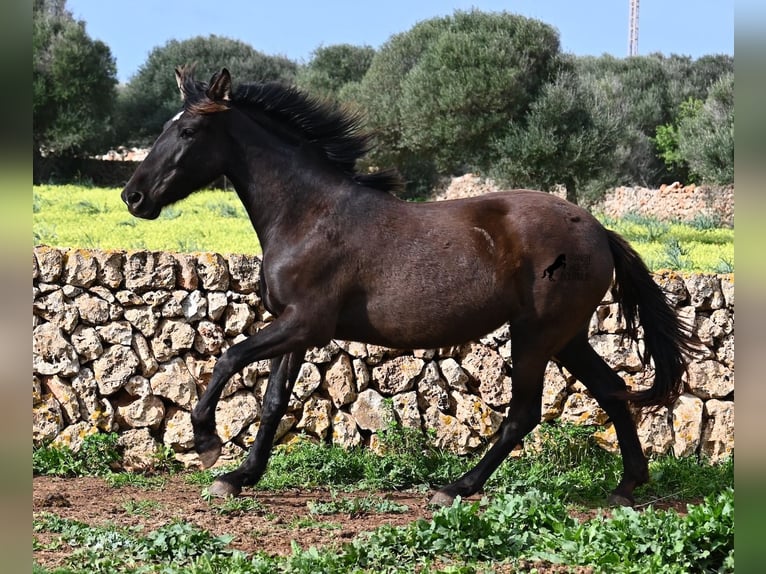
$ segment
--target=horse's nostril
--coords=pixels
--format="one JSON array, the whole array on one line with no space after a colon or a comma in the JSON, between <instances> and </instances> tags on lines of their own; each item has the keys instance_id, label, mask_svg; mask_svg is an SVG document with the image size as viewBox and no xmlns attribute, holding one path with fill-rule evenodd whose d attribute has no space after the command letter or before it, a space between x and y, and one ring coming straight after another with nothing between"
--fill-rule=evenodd
<instances>
[{"instance_id":1,"label":"horse's nostril","mask_svg":"<svg viewBox=\"0 0 766 574\"><path fill-rule=\"evenodd\" d=\"M143 199L143 195L139 192L131 192L127 194L127 201L128 205L135 206L139 205Z\"/></svg>"}]
</instances>

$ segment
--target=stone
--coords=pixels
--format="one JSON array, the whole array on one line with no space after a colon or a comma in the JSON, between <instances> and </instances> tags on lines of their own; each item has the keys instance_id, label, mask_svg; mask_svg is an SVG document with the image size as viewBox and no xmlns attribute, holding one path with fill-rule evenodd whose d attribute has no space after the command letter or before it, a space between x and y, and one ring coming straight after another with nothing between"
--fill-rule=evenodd
<instances>
[{"instance_id":1,"label":"stone","mask_svg":"<svg viewBox=\"0 0 766 574\"><path fill-rule=\"evenodd\" d=\"M202 354L209 355L216 355L220 353L225 340L223 329L215 323L207 320L202 320L197 326L193 346L194 350Z\"/></svg>"},{"instance_id":2,"label":"stone","mask_svg":"<svg viewBox=\"0 0 766 574\"><path fill-rule=\"evenodd\" d=\"M337 411L332 419L332 443L347 449L353 448L362 444L362 438L360 434L355 420L353 416L343 411Z\"/></svg>"},{"instance_id":3,"label":"stone","mask_svg":"<svg viewBox=\"0 0 766 574\"><path fill-rule=\"evenodd\" d=\"M197 390L195 382L184 361L177 357L167 362L161 363L156 374L151 377L150 382L153 393L169 400L185 409L190 410L197 401Z\"/></svg>"},{"instance_id":4,"label":"stone","mask_svg":"<svg viewBox=\"0 0 766 574\"><path fill-rule=\"evenodd\" d=\"M198 289L199 285L199 278L197 272L197 258L192 254L173 254L176 265L176 286L181 289L189 291Z\"/></svg>"},{"instance_id":5,"label":"stone","mask_svg":"<svg viewBox=\"0 0 766 574\"><path fill-rule=\"evenodd\" d=\"M719 276L720 280L720 284L721 290L725 303L726 307L733 309L734 305L735 296L734 295L734 275L732 274L725 275Z\"/></svg>"},{"instance_id":6,"label":"stone","mask_svg":"<svg viewBox=\"0 0 766 574\"><path fill-rule=\"evenodd\" d=\"M370 372L365 361L360 358L352 360L352 365L356 382L357 391L360 392L368 388L371 380Z\"/></svg>"},{"instance_id":7,"label":"stone","mask_svg":"<svg viewBox=\"0 0 766 574\"><path fill-rule=\"evenodd\" d=\"M64 266L62 278L62 281L71 285L87 288L93 285L98 280L98 262L91 251L79 249L70 249L64 255L63 262Z\"/></svg>"},{"instance_id":8,"label":"stone","mask_svg":"<svg viewBox=\"0 0 766 574\"><path fill-rule=\"evenodd\" d=\"M57 375L43 378L43 389L57 400L64 416L64 424L72 424L80 420L80 410L77 395L70 382Z\"/></svg>"},{"instance_id":9,"label":"stone","mask_svg":"<svg viewBox=\"0 0 766 574\"><path fill-rule=\"evenodd\" d=\"M674 271L662 271L664 272L654 274L653 278L663 291L667 300L672 307L677 307L689 300L689 294L685 283L683 277Z\"/></svg>"},{"instance_id":10,"label":"stone","mask_svg":"<svg viewBox=\"0 0 766 574\"><path fill-rule=\"evenodd\" d=\"M136 333L133 338L131 346L139 361L139 366L141 374L146 377L151 377L157 370L159 365L158 362L152 353L149 343L141 333Z\"/></svg>"},{"instance_id":11,"label":"stone","mask_svg":"<svg viewBox=\"0 0 766 574\"><path fill-rule=\"evenodd\" d=\"M111 289L118 289L122 284L124 280L123 268L124 252L120 251L103 251L100 250L92 252L98 264L97 277L97 283Z\"/></svg>"},{"instance_id":12,"label":"stone","mask_svg":"<svg viewBox=\"0 0 766 574\"><path fill-rule=\"evenodd\" d=\"M691 274L685 278L686 286L690 296L690 304L700 310L719 309L724 306L725 300L721 290L720 281L717 275L699 274Z\"/></svg>"},{"instance_id":13,"label":"stone","mask_svg":"<svg viewBox=\"0 0 766 574\"><path fill-rule=\"evenodd\" d=\"M704 404L702 400L691 394L685 393L678 398L672 410L673 444L673 453L677 458L695 455L700 444L702 428L702 419Z\"/></svg>"},{"instance_id":14,"label":"stone","mask_svg":"<svg viewBox=\"0 0 766 574\"><path fill-rule=\"evenodd\" d=\"M322 385L327 391L335 407L339 408L352 402L356 399L357 394L354 382L354 373L351 360L345 353L339 353L333 360L328 367Z\"/></svg>"},{"instance_id":15,"label":"stone","mask_svg":"<svg viewBox=\"0 0 766 574\"><path fill-rule=\"evenodd\" d=\"M734 391L734 376L732 371L720 362L712 360L707 360L703 361L693 361L689 364L687 374L687 384L691 393L703 399L718 398L725 398Z\"/></svg>"},{"instance_id":16,"label":"stone","mask_svg":"<svg viewBox=\"0 0 766 574\"><path fill-rule=\"evenodd\" d=\"M160 398L154 395L149 394L137 397L126 404L117 407L117 419L126 426L132 428L142 428L146 427L154 429L158 429L165 416L165 409L164 404Z\"/></svg>"},{"instance_id":17,"label":"stone","mask_svg":"<svg viewBox=\"0 0 766 574\"><path fill-rule=\"evenodd\" d=\"M556 364L549 362L546 368L544 377L541 418L542 421L548 421L556 419L562 414L567 396L567 379Z\"/></svg>"},{"instance_id":18,"label":"stone","mask_svg":"<svg viewBox=\"0 0 766 574\"><path fill-rule=\"evenodd\" d=\"M142 397L152 395L152 390L149 380L145 376L135 375L129 379L123 388L131 397Z\"/></svg>"},{"instance_id":19,"label":"stone","mask_svg":"<svg viewBox=\"0 0 766 574\"><path fill-rule=\"evenodd\" d=\"M329 400L312 396L304 403L302 416L296 425L296 428L307 432L318 437L322 440L326 438L331 425L331 417L332 405Z\"/></svg>"},{"instance_id":20,"label":"stone","mask_svg":"<svg viewBox=\"0 0 766 574\"><path fill-rule=\"evenodd\" d=\"M67 333L71 333L77 326L80 318L78 308L68 301L66 297L63 289L57 289L49 293L35 299L33 306L33 314L42 318L52 323Z\"/></svg>"},{"instance_id":21,"label":"stone","mask_svg":"<svg viewBox=\"0 0 766 574\"><path fill-rule=\"evenodd\" d=\"M62 330L54 324L44 323L33 329L33 373L44 375L55 375L70 376L76 374L80 367L78 356L74 347L67 341Z\"/></svg>"},{"instance_id":22,"label":"stone","mask_svg":"<svg viewBox=\"0 0 766 574\"><path fill-rule=\"evenodd\" d=\"M394 419L392 408L387 405L383 396L373 389L367 389L359 393L355 402L350 405L350 413L354 418L359 428L375 432L376 431L388 429Z\"/></svg>"},{"instance_id":23,"label":"stone","mask_svg":"<svg viewBox=\"0 0 766 574\"><path fill-rule=\"evenodd\" d=\"M502 407L508 404L511 398L511 379L506 374L506 363L497 352L488 347L474 343L470 343L463 348L461 366L478 384L480 397L489 405L493 407Z\"/></svg>"},{"instance_id":24,"label":"stone","mask_svg":"<svg viewBox=\"0 0 766 574\"><path fill-rule=\"evenodd\" d=\"M114 410L109 400L100 397L98 393L98 385L93 371L89 368L83 368L78 373L71 381L72 387L78 398L81 419L87 421L101 430L107 432L112 432L114 425Z\"/></svg>"},{"instance_id":25,"label":"stone","mask_svg":"<svg viewBox=\"0 0 766 574\"><path fill-rule=\"evenodd\" d=\"M212 321L218 321L223 315L228 305L228 300L226 294L222 292L207 292L208 314L208 318Z\"/></svg>"},{"instance_id":26,"label":"stone","mask_svg":"<svg viewBox=\"0 0 766 574\"><path fill-rule=\"evenodd\" d=\"M124 309L124 316L126 320L142 334L146 337L152 337L156 331L159 323L159 314L155 312L151 306L147 305L143 305Z\"/></svg>"},{"instance_id":27,"label":"stone","mask_svg":"<svg viewBox=\"0 0 766 574\"><path fill-rule=\"evenodd\" d=\"M414 388L416 380L423 370L425 363L422 359L418 359L412 356L405 355L388 360L374 367L372 371L372 379L376 384L381 393L387 395L393 395L411 390Z\"/></svg>"},{"instance_id":28,"label":"stone","mask_svg":"<svg viewBox=\"0 0 766 574\"><path fill-rule=\"evenodd\" d=\"M196 267L198 276L202 286L205 290L212 291L225 291L229 288L230 278L225 259L220 254L204 252L197 255Z\"/></svg>"},{"instance_id":29,"label":"stone","mask_svg":"<svg viewBox=\"0 0 766 574\"><path fill-rule=\"evenodd\" d=\"M97 359L103 352L103 347L101 339L96 329L92 327L88 327L80 324L72 333L71 338L71 343L82 362L88 362Z\"/></svg>"},{"instance_id":30,"label":"stone","mask_svg":"<svg viewBox=\"0 0 766 574\"><path fill-rule=\"evenodd\" d=\"M421 410L424 410L433 405L441 411L446 413L450 411L451 407L449 388L445 380L442 378L436 363L432 362L427 364L423 370L423 374L417 384L417 394L418 400Z\"/></svg>"},{"instance_id":31,"label":"stone","mask_svg":"<svg viewBox=\"0 0 766 574\"><path fill-rule=\"evenodd\" d=\"M724 460L733 454L734 448L734 401L723 401L716 399L712 399L705 402L705 417L700 448L700 454L708 459L713 464Z\"/></svg>"},{"instance_id":32,"label":"stone","mask_svg":"<svg viewBox=\"0 0 766 574\"><path fill-rule=\"evenodd\" d=\"M629 372L637 372L642 370L643 366L638 355L635 343L628 338L621 335L611 334L599 334L590 338L590 343L594 350L615 370L623 370Z\"/></svg>"},{"instance_id":33,"label":"stone","mask_svg":"<svg viewBox=\"0 0 766 574\"><path fill-rule=\"evenodd\" d=\"M469 427L461 422L454 416L440 412L434 405L427 409L423 415L424 423L427 429L432 430L434 447L445 449L458 454L466 454L474 450L481 444L481 440L477 437L473 436Z\"/></svg>"},{"instance_id":34,"label":"stone","mask_svg":"<svg viewBox=\"0 0 766 574\"><path fill-rule=\"evenodd\" d=\"M188 292L181 290L175 290L170 293L170 297L165 301L160 310L161 317L172 318L179 318L184 316L182 305L183 300L188 296Z\"/></svg>"},{"instance_id":35,"label":"stone","mask_svg":"<svg viewBox=\"0 0 766 574\"><path fill-rule=\"evenodd\" d=\"M33 375L32 378L32 389L33 407L36 406L42 402L42 385L40 380L37 376Z\"/></svg>"},{"instance_id":36,"label":"stone","mask_svg":"<svg viewBox=\"0 0 766 574\"><path fill-rule=\"evenodd\" d=\"M217 406L215 414L216 424L216 432L223 442L230 441L242 432L251 423L256 419L260 417L261 408L258 402L251 392L247 391L240 391L232 395L224 398L220 400Z\"/></svg>"},{"instance_id":37,"label":"stone","mask_svg":"<svg viewBox=\"0 0 766 574\"><path fill-rule=\"evenodd\" d=\"M318 389L322 381L321 374L317 366L312 363L304 362L301 367L297 378L293 388L292 394L300 401L304 401L313 393Z\"/></svg>"},{"instance_id":38,"label":"stone","mask_svg":"<svg viewBox=\"0 0 766 574\"><path fill-rule=\"evenodd\" d=\"M252 324L255 318L255 314L251 308L246 304L233 302L228 305L224 314L224 331L227 336L234 336L244 333L248 327Z\"/></svg>"},{"instance_id":39,"label":"stone","mask_svg":"<svg viewBox=\"0 0 766 574\"><path fill-rule=\"evenodd\" d=\"M613 423L608 423L604 428L593 433L593 437L595 441L601 448L613 454L619 454L620 450L615 428L614 427Z\"/></svg>"},{"instance_id":40,"label":"stone","mask_svg":"<svg viewBox=\"0 0 766 574\"><path fill-rule=\"evenodd\" d=\"M454 358L449 357L438 362L440 372L449 389L463 391L467 391L467 385L469 378L467 374Z\"/></svg>"},{"instance_id":41,"label":"stone","mask_svg":"<svg viewBox=\"0 0 766 574\"><path fill-rule=\"evenodd\" d=\"M196 322L205 318L207 314L207 298L200 291L196 290L188 294L181 302L181 307L183 315L188 322Z\"/></svg>"},{"instance_id":42,"label":"stone","mask_svg":"<svg viewBox=\"0 0 766 574\"><path fill-rule=\"evenodd\" d=\"M734 370L734 361L735 357L734 348L734 334L723 337L719 345L715 356L718 361L730 369Z\"/></svg>"},{"instance_id":43,"label":"stone","mask_svg":"<svg viewBox=\"0 0 766 574\"><path fill-rule=\"evenodd\" d=\"M144 428L132 429L119 434L118 445L122 450L121 464L123 469L128 472L143 472L154 468L157 461L157 454L160 448L159 444L151 435L148 429Z\"/></svg>"},{"instance_id":44,"label":"stone","mask_svg":"<svg viewBox=\"0 0 766 574\"><path fill-rule=\"evenodd\" d=\"M118 291L115 295L116 300L125 307L131 307L145 305L146 303L143 297L129 290L124 289Z\"/></svg>"},{"instance_id":45,"label":"stone","mask_svg":"<svg viewBox=\"0 0 766 574\"><path fill-rule=\"evenodd\" d=\"M64 422L63 413L60 405L53 395L44 395L37 406L33 406L32 413L32 432L33 444L38 445L50 442L59 434L64 427Z\"/></svg>"},{"instance_id":46,"label":"stone","mask_svg":"<svg viewBox=\"0 0 766 574\"><path fill-rule=\"evenodd\" d=\"M238 293L248 293L257 292L259 288L259 280L261 264L260 259L256 256L241 254L230 254L227 258L231 282L231 288Z\"/></svg>"},{"instance_id":47,"label":"stone","mask_svg":"<svg viewBox=\"0 0 766 574\"><path fill-rule=\"evenodd\" d=\"M101 339L105 342L111 344L117 344L125 346L130 346L132 343L133 333L131 324L127 321L112 321L103 326L96 327L96 329Z\"/></svg>"},{"instance_id":48,"label":"stone","mask_svg":"<svg viewBox=\"0 0 766 574\"><path fill-rule=\"evenodd\" d=\"M621 333L625 331L625 324L620 305L617 303L599 306L595 315L597 324L596 327L598 332L605 333Z\"/></svg>"},{"instance_id":49,"label":"stone","mask_svg":"<svg viewBox=\"0 0 766 574\"><path fill-rule=\"evenodd\" d=\"M297 422L297 418L291 414L285 414L278 423L276 431L274 436L273 443L276 444L291 431ZM260 421L255 421L237 437L237 441L245 448L250 448L255 440L260 427Z\"/></svg>"},{"instance_id":50,"label":"stone","mask_svg":"<svg viewBox=\"0 0 766 574\"><path fill-rule=\"evenodd\" d=\"M151 340L151 346L153 353L157 360L161 362L177 356L184 351L191 349L194 343L196 333L193 327L187 323L183 321L175 319L163 319L160 324L157 334Z\"/></svg>"},{"instance_id":51,"label":"stone","mask_svg":"<svg viewBox=\"0 0 766 574\"><path fill-rule=\"evenodd\" d=\"M598 404L596 400L587 394L580 392L575 392L567 397L560 417L560 421L582 426L601 425L607 422L608 416Z\"/></svg>"},{"instance_id":52,"label":"stone","mask_svg":"<svg viewBox=\"0 0 766 574\"><path fill-rule=\"evenodd\" d=\"M732 313L727 309L717 309L711 313L710 317L712 336L715 341L719 340L723 337L734 332L734 323Z\"/></svg>"},{"instance_id":53,"label":"stone","mask_svg":"<svg viewBox=\"0 0 766 574\"><path fill-rule=\"evenodd\" d=\"M187 451L194 448L194 438L193 429L191 421L191 413L177 407L168 407L164 423L164 428L162 436L162 441L164 445L169 446L176 452Z\"/></svg>"},{"instance_id":54,"label":"stone","mask_svg":"<svg viewBox=\"0 0 766 574\"><path fill-rule=\"evenodd\" d=\"M339 348L344 351L353 358L358 359L364 359L367 355L367 345L363 343L351 341L334 341Z\"/></svg>"},{"instance_id":55,"label":"stone","mask_svg":"<svg viewBox=\"0 0 766 574\"><path fill-rule=\"evenodd\" d=\"M666 454L673 446L674 442L673 438L671 416L669 411L666 407L662 407L655 412L646 411L642 412L637 427L638 436L643 448L644 453L648 456Z\"/></svg>"},{"instance_id":56,"label":"stone","mask_svg":"<svg viewBox=\"0 0 766 574\"><path fill-rule=\"evenodd\" d=\"M402 427L418 429L422 428L420 412L418 408L418 400L416 391L412 391L398 394L392 397L393 404L393 408L395 415Z\"/></svg>"},{"instance_id":57,"label":"stone","mask_svg":"<svg viewBox=\"0 0 766 574\"><path fill-rule=\"evenodd\" d=\"M110 306L108 302L99 297L87 293L83 293L74 299L74 304L78 311L81 320L91 325L105 325L110 319Z\"/></svg>"},{"instance_id":58,"label":"stone","mask_svg":"<svg viewBox=\"0 0 766 574\"><path fill-rule=\"evenodd\" d=\"M41 245L33 248L34 257L37 263L38 275L39 282L46 283L54 283L60 278L63 267L63 254L57 249L47 246Z\"/></svg>"},{"instance_id":59,"label":"stone","mask_svg":"<svg viewBox=\"0 0 766 574\"><path fill-rule=\"evenodd\" d=\"M93 362L93 369L100 394L103 396L111 395L117 391L127 382L130 377L134 375L139 364L139 360L131 348L123 345L112 345L106 349L102 355Z\"/></svg>"},{"instance_id":60,"label":"stone","mask_svg":"<svg viewBox=\"0 0 766 574\"><path fill-rule=\"evenodd\" d=\"M305 355L305 361L317 364L323 364L331 362L333 358L340 350L338 346L332 341L329 344L322 347L309 348Z\"/></svg>"},{"instance_id":61,"label":"stone","mask_svg":"<svg viewBox=\"0 0 766 574\"><path fill-rule=\"evenodd\" d=\"M175 261L167 252L152 252L141 250L128 252L125 257L124 272L126 289L133 290L140 294L150 290L163 289L174 289L176 284Z\"/></svg>"},{"instance_id":62,"label":"stone","mask_svg":"<svg viewBox=\"0 0 766 574\"><path fill-rule=\"evenodd\" d=\"M503 416L492 409L480 398L476 396L455 391L451 394L455 401L455 416L461 423L466 425L475 433L484 438L488 438L493 436L498 431L503 420Z\"/></svg>"},{"instance_id":63,"label":"stone","mask_svg":"<svg viewBox=\"0 0 766 574\"><path fill-rule=\"evenodd\" d=\"M80 422L64 427L57 437L50 443L54 446L68 448L74 452L78 452L82 446L85 439L89 436L95 435L99 433L99 429L88 422Z\"/></svg>"}]
</instances>

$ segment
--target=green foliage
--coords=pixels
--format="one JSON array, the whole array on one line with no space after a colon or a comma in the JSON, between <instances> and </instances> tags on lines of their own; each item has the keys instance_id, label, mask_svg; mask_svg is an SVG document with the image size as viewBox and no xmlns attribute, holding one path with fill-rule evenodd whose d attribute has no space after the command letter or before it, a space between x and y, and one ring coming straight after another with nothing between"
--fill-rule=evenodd
<instances>
[{"instance_id":1,"label":"green foliage","mask_svg":"<svg viewBox=\"0 0 766 574\"><path fill-rule=\"evenodd\" d=\"M151 51L146 61L120 92L117 104L117 135L121 144L138 145L150 145L160 133L164 123L178 111L181 102L173 71L176 66L195 64L198 79L206 81L223 67L227 67L236 82L271 81L292 81L297 71L297 64L283 57L266 55L252 48L249 44L222 36L211 35L196 37L181 41L173 39Z\"/></svg>"},{"instance_id":2,"label":"green foliage","mask_svg":"<svg viewBox=\"0 0 766 574\"><path fill-rule=\"evenodd\" d=\"M120 459L120 455L117 449L118 434L114 433L99 433L85 437L80 448L76 452L65 446L49 445L43 445L33 449L33 474L60 476L104 476L111 473L112 465Z\"/></svg>"},{"instance_id":3,"label":"green foliage","mask_svg":"<svg viewBox=\"0 0 766 574\"><path fill-rule=\"evenodd\" d=\"M67 9L65 0L34 0L33 5L33 51L32 74L33 102L33 139L36 160L43 149L48 154L66 156L101 151L110 132L116 82L116 65L109 49L103 42L92 40L87 34L84 22L75 20Z\"/></svg>"},{"instance_id":4,"label":"green foliage","mask_svg":"<svg viewBox=\"0 0 766 574\"><path fill-rule=\"evenodd\" d=\"M389 499L370 496L362 497L351 497L337 498L334 494L330 502L309 502L308 507L311 514L322 515L345 514L353 517L357 517L373 513L404 513L408 511L409 507L405 505L399 504Z\"/></svg>"},{"instance_id":5,"label":"green foliage","mask_svg":"<svg viewBox=\"0 0 766 574\"><path fill-rule=\"evenodd\" d=\"M322 46L313 51L312 57L307 65L299 69L296 78L296 84L314 96L337 99L342 89L348 84L360 82L369 68L375 53L374 47L366 46L356 46L348 44L336 44L338 45Z\"/></svg>"},{"instance_id":6,"label":"green foliage","mask_svg":"<svg viewBox=\"0 0 766 574\"><path fill-rule=\"evenodd\" d=\"M697 176L701 181L716 184L728 184L734 182L734 83L733 74L728 74L715 83L702 106L698 109L697 113L682 117L679 123L678 134L678 144L679 152L689 166L691 173Z\"/></svg>"}]
</instances>

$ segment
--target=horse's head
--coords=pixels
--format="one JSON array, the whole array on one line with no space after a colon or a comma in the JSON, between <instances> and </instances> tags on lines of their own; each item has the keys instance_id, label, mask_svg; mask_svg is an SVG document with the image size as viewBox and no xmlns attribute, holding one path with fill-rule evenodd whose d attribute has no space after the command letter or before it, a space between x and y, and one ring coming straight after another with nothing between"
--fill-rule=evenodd
<instances>
[{"instance_id":1,"label":"horse's head","mask_svg":"<svg viewBox=\"0 0 766 574\"><path fill-rule=\"evenodd\" d=\"M231 76L225 68L213 76L209 84L195 81L191 70L186 68L176 68L176 78L183 100L183 109L165 124L163 131L155 142L146 158L138 167L120 195L133 216L151 219L158 217L163 207L181 199L220 176L224 173L226 155L225 148L225 112L230 108L231 90Z\"/></svg>"}]
</instances>

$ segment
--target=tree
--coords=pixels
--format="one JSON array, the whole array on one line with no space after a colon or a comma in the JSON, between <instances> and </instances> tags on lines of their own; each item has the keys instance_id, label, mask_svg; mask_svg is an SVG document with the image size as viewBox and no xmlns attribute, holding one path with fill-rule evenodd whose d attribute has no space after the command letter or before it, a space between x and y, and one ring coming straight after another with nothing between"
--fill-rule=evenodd
<instances>
[{"instance_id":1,"label":"tree","mask_svg":"<svg viewBox=\"0 0 766 574\"><path fill-rule=\"evenodd\" d=\"M296 82L299 86L313 95L337 99L343 87L350 83L361 81L369 68L376 51L371 46L356 46L348 44L339 44L317 48L313 53L312 58L309 63L298 71Z\"/></svg>"},{"instance_id":2,"label":"tree","mask_svg":"<svg viewBox=\"0 0 766 574\"><path fill-rule=\"evenodd\" d=\"M244 42L214 35L205 37L201 36L182 41L172 40L152 51L145 62L120 92L119 103L118 132L122 144L148 145L158 136L164 123L179 110L181 102L173 71L179 65L196 64L196 75L202 80L206 80L223 67L227 67L237 82L278 81L293 82L298 66L288 59L280 56L270 56L257 51Z\"/></svg>"},{"instance_id":3,"label":"tree","mask_svg":"<svg viewBox=\"0 0 766 574\"><path fill-rule=\"evenodd\" d=\"M555 75L560 51L557 31L542 22L507 13L486 13L475 10L420 22L407 32L393 36L378 52L362 82L352 95L367 112L371 125L379 135L382 150L373 153L373 159L379 166L391 162L402 170L408 178L423 186L429 173L461 173L468 169L486 169L493 160L493 141L499 128L524 115L542 87Z\"/></svg>"},{"instance_id":4,"label":"tree","mask_svg":"<svg viewBox=\"0 0 766 574\"><path fill-rule=\"evenodd\" d=\"M35 0L33 7L33 139L35 156L42 152L60 156L72 156L100 151L109 138L116 83L116 65L109 49L103 42L93 40L87 35L84 22L75 20L67 10L65 0Z\"/></svg>"},{"instance_id":5,"label":"tree","mask_svg":"<svg viewBox=\"0 0 766 574\"><path fill-rule=\"evenodd\" d=\"M734 81L733 74L726 74L712 86L705 101L695 114L691 114L681 120L678 130L678 148L681 156L689 166L690 172L704 182L719 184L728 184L734 182Z\"/></svg>"},{"instance_id":6,"label":"tree","mask_svg":"<svg viewBox=\"0 0 766 574\"><path fill-rule=\"evenodd\" d=\"M618 117L600 97L583 87L571 71L564 71L552 82L545 86L524 117L510 123L505 133L495 144L499 158L491 169L491 175L499 181L517 187L530 187L550 190L557 184L565 184L568 201L579 203L578 188L613 167L615 150L622 132Z\"/></svg>"}]
</instances>

